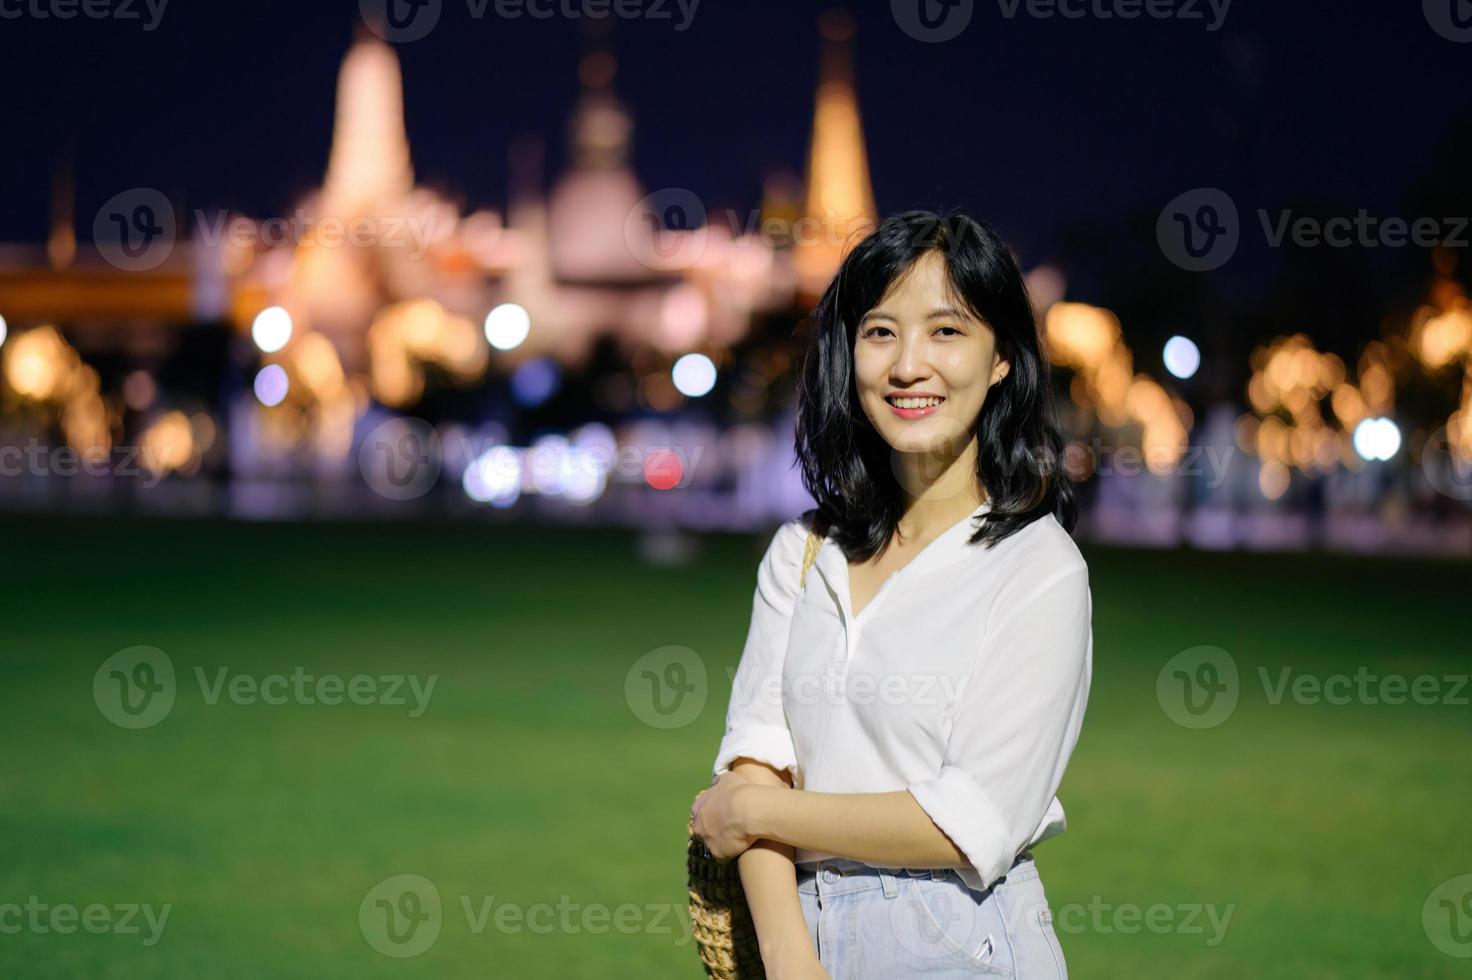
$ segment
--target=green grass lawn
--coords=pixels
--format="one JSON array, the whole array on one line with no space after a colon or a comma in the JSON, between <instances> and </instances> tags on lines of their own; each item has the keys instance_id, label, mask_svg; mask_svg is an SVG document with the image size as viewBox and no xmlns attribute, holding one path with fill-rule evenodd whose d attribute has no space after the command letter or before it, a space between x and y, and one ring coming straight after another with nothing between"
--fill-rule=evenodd
<instances>
[{"instance_id":1,"label":"green grass lawn","mask_svg":"<svg viewBox=\"0 0 1472 980\"><path fill-rule=\"evenodd\" d=\"M618 532L406 525L274 526L6 519L0 577L4 632L0 710L0 978L645 978L702 976L685 930L683 863L688 799L707 782L764 540L711 537L692 566L673 569L642 565L632 536ZM1430 939L1421 914L1434 887L1472 868L1472 709L1468 705L1272 703L1257 673L1403 675L1468 674L1468 565L1319 556L1210 555L1089 549L1096 635L1094 687L1083 736L1062 791L1071 829L1036 851L1074 977L1448 977L1472 974L1472 960L1447 956ZM273 674L438 676L427 711L411 718L409 705L209 703L195 669L214 684L220 669L258 681ZM1228 650L1242 674L1240 704L1225 723L1198 731L1175 724L1157 702L1156 676L1175 653L1204 643ZM141 643L164 650L178 673L175 706L159 725L130 731L108 721L94 699L93 676L112 653ZM625 700L625 675L641 655L671 643L695 650L709 668L710 696L692 723L668 730L646 725ZM412 959L381 955L360 928L360 905L380 881L407 873L432 881L442 904L438 940ZM132 904L170 912L156 943L141 912L134 933L53 930L51 910L95 905L115 924ZM39 927L3 907L44 902Z\"/></svg>"}]
</instances>

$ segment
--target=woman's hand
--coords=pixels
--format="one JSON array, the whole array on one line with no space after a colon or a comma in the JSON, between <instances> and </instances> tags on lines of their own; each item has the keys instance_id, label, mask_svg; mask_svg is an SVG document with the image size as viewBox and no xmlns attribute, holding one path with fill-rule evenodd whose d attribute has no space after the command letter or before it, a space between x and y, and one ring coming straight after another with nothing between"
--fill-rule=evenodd
<instances>
[{"instance_id":1,"label":"woman's hand","mask_svg":"<svg viewBox=\"0 0 1472 980\"><path fill-rule=\"evenodd\" d=\"M756 839L745 827L743 804L751 790L763 788L738 772L726 772L721 775L710 789L702 792L692 805L693 832L702 839L715 858L723 862L733 859L748 849Z\"/></svg>"}]
</instances>

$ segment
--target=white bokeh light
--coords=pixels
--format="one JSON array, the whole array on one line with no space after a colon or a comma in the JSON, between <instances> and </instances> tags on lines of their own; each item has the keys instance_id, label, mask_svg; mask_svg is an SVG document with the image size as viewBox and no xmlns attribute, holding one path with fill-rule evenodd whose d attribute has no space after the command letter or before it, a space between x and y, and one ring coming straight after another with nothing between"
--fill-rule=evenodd
<instances>
[{"instance_id":1,"label":"white bokeh light","mask_svg":"<svg viewBox=\"0 0 1472 980\"><path fill-rule=\"evenodd\" d=\"M463 475L462 485L467 495L473 500L500 508L510 507L519 498L521 490L523 461L521 452L512 447L499 445L491 448L470 462Z\"/></svg>"},{"instance_id":2,"label":"white bokeh light","mask_svg":"<svg viewBox=\"0 0 1472 980\"><path fill-rule=\"evenodd\" d=\"M1189 379L1197 373L1201 363L1201 355L1198 346L1190 339L1179 335L1170 337L1163 348L1163 361L1168 371L1174 376L1181 379Z\"/></svg>"},{"instance_id":3,"label":"white bokeh light","mask_svg":"<svg viewBox=\"0 0 1472 980\"><path fill-rule=\"evenodd\" d=\"M1383 461L1391 459L1401 447L1402 437L1399 428L1393 420L1383 417L1363 419L1356 427L1353 434L1353 444L1356 451L1366 461Z\"/></svg>"},{"instance_id":4,"label":"white bokeh light","mask_svg":"<svg viewBox=\"0 0 1472 980\"><path fill-rule=\"evenodd\" d=\"M690 398L699 398L709 393L716 383L717 370L712 360L704 354L692 353L681 356L674 364L672 370L672 379L677 391Z\"/></svg>"},{"instance_id":5,"label":"white bokeh light","mask_svg":"<svg viewBox=\"0 0 1472 980\"><path fill-rule=\"evenodd\" d=\"M526 309L512 302L496 306L486 316L484 326L485 336L492 347L504 351L513 350L525 341L530 331L530 318Z\"/></svg>"},{"instance_id":6,"label":"white bokeh light","mask_svg":"<svg viewBox=\"0 0 1472 980\"><path fill-rule=\"evenodd\" d=\"M290 315L282 306L272 306L261 311L254 319L251 330L253 340L261 351L268 353L274 353L282 349L289 341L292 335L293 323Z\"/></svg>"},{"instance_id":7,"label":"white bokeh light","mask_svg":"<svg viewBox=\"0 0 1472 980\"><path fill-rule=\"evenodd\" d=\"M8 326L4 317L0 315L0 344L3 344L8 334Z\"/></svg>"}]
</instances>

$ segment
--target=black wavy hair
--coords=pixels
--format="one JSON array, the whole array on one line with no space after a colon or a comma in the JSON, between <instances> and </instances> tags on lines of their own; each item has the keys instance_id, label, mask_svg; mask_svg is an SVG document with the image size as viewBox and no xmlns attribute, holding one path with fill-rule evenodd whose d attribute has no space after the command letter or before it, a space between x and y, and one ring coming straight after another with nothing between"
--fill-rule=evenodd
<instances>
[{"instance_id":1,"label":"black wavy hair","mask_svg":"<svg viewBox=\"0 0 1472 980\"><path fill-rule=\"evenodd\" d=\"M890 466L891 450L872 426L859 403L854 380L854 346L856 325L921 256L934 251L943 259L954 298L994 331L998 353L1011 363L1009 372L988 394L978 420L978 479L992 506L970 541L991 546L1049 513L1071 532L1077 515L1073 486L1061 469L1062 439L1054 417L1048 363L1042 354L1037 321L1013 250L984 222L959 209L942 215L927 211L909 211L886 218L849 252L811 314L812 334L798 377L797 452L804 484L817 503L816 525L835 539L850 561L866 561L889 545L905 506L904 494Z\"/></svg>"}]
</instances>

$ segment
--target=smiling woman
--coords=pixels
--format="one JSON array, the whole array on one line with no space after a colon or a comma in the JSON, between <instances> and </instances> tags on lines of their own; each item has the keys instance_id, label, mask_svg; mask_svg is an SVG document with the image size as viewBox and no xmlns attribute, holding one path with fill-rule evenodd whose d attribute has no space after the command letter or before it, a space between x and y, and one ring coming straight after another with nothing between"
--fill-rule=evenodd
<instances>
[{"instance_id":1,"label":"smiling woman","mask_svg":"<svg viewBox=\"0 0 1472 980\"><path fill-rule=\"evenodd\" d=\"M819 303L800 390L798 454L817 509L779 529L758 570L752 618L713 771L718 780L693 806L692 827L719 860L736 856L767 973L775 977L1063 977L1063 959L1031 848L1065 828L1056 792L1082 725L1092 665L1091 599L1086 565L1068 534L1074 519L1073 490L1056 468L1061 441L1050 413L1048 374L1024 282L1009 249L989 228L967 215L912 212L888 219L849 254Z\"/></svg>"}]
</instances>

